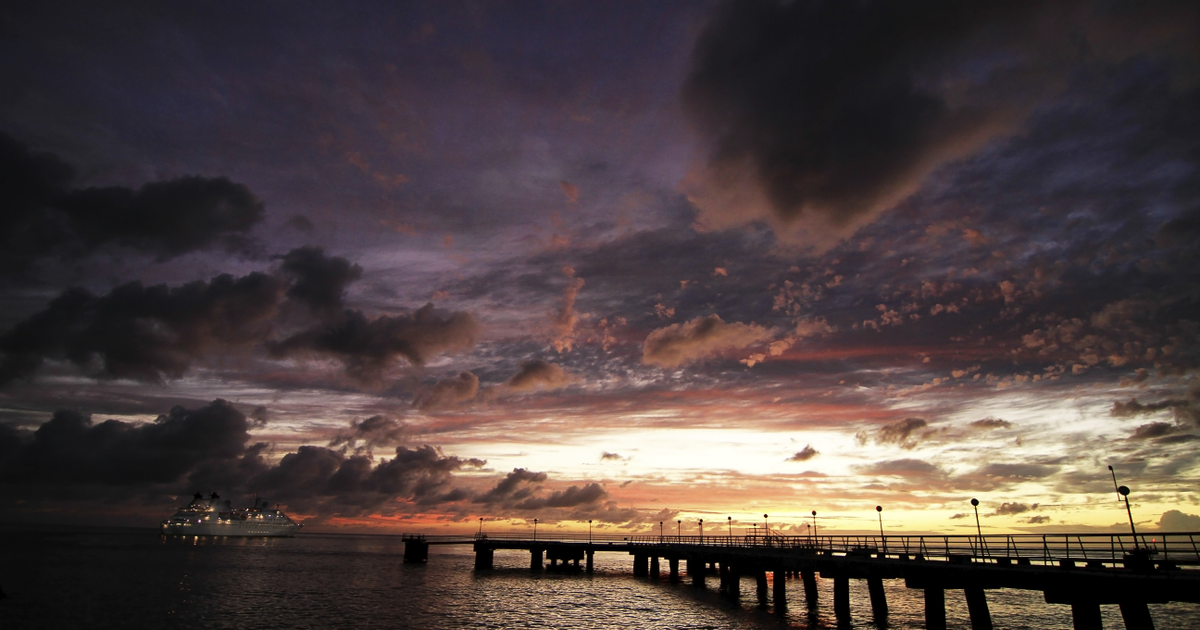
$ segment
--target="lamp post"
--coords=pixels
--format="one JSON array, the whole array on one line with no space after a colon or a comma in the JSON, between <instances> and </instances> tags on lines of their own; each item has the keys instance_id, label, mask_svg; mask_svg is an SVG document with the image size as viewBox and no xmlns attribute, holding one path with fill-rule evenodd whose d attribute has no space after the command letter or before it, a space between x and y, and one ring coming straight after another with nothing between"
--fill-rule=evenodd
<instances>
[{"instance_id":1,"label":"lamp post","mask_svg":"<svg viewBox=\"0 0 1200 630\"><path fill-rule=\"evenodd\" d=\"M589 545L592 541L592 526L593 520L589 518L588 524L589 522Z\"/></svg>"},{"instance_id":2,"label":"lamp post","mask_svg":"<svg viewBox=\"0 0 1200 630\"><path fill-rule=\"evenodd\" d=\"M814 509L811 513L813 518L813 522L812 526L814 541L814 543L817 535L817 520L816 522L817 513Z\"/></svg>"},{"instance_id":3,"label":"lamp post","mask_svg":"<svg viewBox=\"0 0 1200 630\"><path fill-rule=\"evenodd\" d=\"M700 543L702 546L703 542L703 519L699 519L698 523L699 529L699 533Z\"/></svg>"},{"instance_id":4,"label":"lamp post","mask_svg":"<svg viewBox=\"0 0 1200 630\"><path fill-rule=\"evenodd\" d=\"M1128 496L1130 492L1129 488L1125 486L1119 486L1118 491L1124 499L1125 504L1130 523L1131 529L1134 538L1135 552L1139 549L1137 534L1128 499Z\"/></svg>"},{"instance_id":5,"label":"lamp post","mask_svg":"<svg viewBox=\"0 0 1200 630\"><path fill-rule=\"evenodd\" d=\"M677 540L681 542L681 525L682 521L681 520L677 520Z\"/></svg>"},{"instance_id":6,"label":"lamp post","mask_svg":"<svg viewBox=\"0 0 1200 630\"><path fill-rule=\"evenodd\" d=\"M977 534L981 541L982 537L978 512L978 508L979 502L976 498L972 498L970 502L973 507L977 526Z\"/></svg>"},{"instance_id":7,"label":"lamp post","mask_svg":"<svg viewBox=\"0 0 1200 630\"><path fill-rule=\"evenodd\" d=\"M758 531L757 528L757 523L753 523L752 525L754 529L753 530L753 539L756 544L757 544Z\"/></svg>"},{"instance_id":8,"label":"lamp post","mask_svg":"<svg viewBox=\"0 0 1200 630\"><path fill-rule=\"evenodd\" d=\"M1108 468L1112 477L1114 485L1114 490L1118 493L1119 497L1118 498L1118 502L1120 502L1121 498L1119 489L1113 466L1109 465Z\"/></svg>"},{"instance_id":9,"label":"lamp post","mask_svg":"<svg viewBox=\"0 0 1200 630\"><path fill-rule=\"evenodd\" d=\"M731 545L732 543L732 517L727 515L728 529L728 537Z\"/></svg>"},{"instance_id":10,"label":"lamp post","mask_svg":"<svg viewBox=\"0 0 1200 630\"><path fill-rule=\"evenodd\" d=\"M882 507L877 505L876 509L879 521L880 535L885 556L886 554L886 539L884 535L883 527L882 522Z\"/></svg>"},{"instance_id":11,"label":"lamp post","mask_svg":"<svg viewBox=\"0 0 1200 630\"><path fill-rule=\"evenodd\" d=\"M479 520L480 525L479 528L479 535L483 534L482 533L482 531L483 517L480 517Z\"/></svg>"},{"instance_id":12,"label":"lamp post","mask_svg":"<svg viewBox=\"0 0 1200 630\"><path fill-rule=\"evenodd\" d=\"M769 537L770 535L768 516L767 514L764 514L764 531L766 536Z\"/></svg>"},{"instance_id":13,"label":"lamp post","mask_svg":"<svg viewBox=\"0 0 1200 630\"><path fill-rule=\"evenodd\" d=\"M535 541L537 537L537 528L538 520L536 517L534 520L534 524L533 537Z\"/></svg>"},{"instance_id":14,"label":"lamp post","mask_svg":"<svg viewBox=\"0 0 1200 630\"><path fill-rule=\"evenodd\" d=\"M663 523L664 522L660 521L660 543L662 542L663 534Z\"/></svg>"}]
</instances>

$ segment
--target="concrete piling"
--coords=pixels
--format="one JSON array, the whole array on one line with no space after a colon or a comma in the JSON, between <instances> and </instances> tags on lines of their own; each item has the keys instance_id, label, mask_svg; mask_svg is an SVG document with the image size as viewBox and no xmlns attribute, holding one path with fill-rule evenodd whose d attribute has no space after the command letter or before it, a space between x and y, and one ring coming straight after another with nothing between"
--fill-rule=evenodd
<instances>
[{"instance_id":1,"label":"concrete piling","mask_svg":"<svg viewBox=\"0 0 1200 630\"><path fill-rule=\"evenodd\" d=\"M530 569L534 571L540 571L543 567L543 548L531 548L531 554Z\"/></svg>"},{"instance_id":2,"label":"concrete piling","mask_svg":"<svg viewBox=\"0 0 1200 630\"><path fill-rule=\"evenodd\" d=\"M993 630L992 624L984 590L980 588L966 588L965 593L972 626L972 630Z\"/></svg>"},{"instance_id":3,"label":"concrete piling","mask_svg":"<svg viewBox=\"0 0 1200 630\"><path fill-rule=\"evenodd\" d=\"M801 572L807 606L810 609L815 610L818 605L818 594L816 582L816 576L815 571L807 570Z\"/></svg>"},{"instance_id":4,"label":"concrete piling","mask_svg":"<svg viewBox=\"0 0 1200 630\"><path fill-rule=\"evenodd\" d=\"M669 578L671 582L677 582L679 579L679 558L668 558L669 570Z\"/></svg>"},{"instance_id":5,"label":"concrete piling","mask_svg":"<svg viewBox=\"0 0 1200 630\"><path fill-rule=\"evenodd\" d=\"M849 619L850 615L849 577L839 575L834 577L834 606L835 616L840 619Z\"/></svg>"},{"instance_id":6,"label":"concrete piling","mask_svg":"<svg viewBox=\"0 0 1200 630\"><path fill-rule=\"evenodd\" d=\"M1072 612L1073 626L1074 630L1102 630L1102 620L1099 604L1093 603L1076 602L1071 604Z\"/></svg>"},{"instance_id":7,"label":"concrete piling","mask_svg":"<svg viewBox=\"0 0 1200 630\"><path fill-rule=\"evenodd\" d=\"M945 597L944 590L939 587L932 587L926 586L924 589L924 595L926 630L946 630Z\"/></svg>"},{"instance_id":8,"label":"concrete piling","mask_svg":"<svg viewBox=\"0 0 1200 630\"><path fill-rule=\"evenodd\" d=\"M787 572L781 569L776 569L773 573L773 592L772 597L776 612L781 614L786 611L786 576Z\"/></svg>"},{"instance_id":9,"label":"concrete piling","mask_svg":"<svg viewBox=\"0 0 1200 630\"><path fill-rule=\"evenodd\" d=\"M766 574L766 571L761 569L755 569L756 591L758 602L760 606L765 607L768 602L768 586Z\"/></svg>"},{"instance_id":10,"label":"concrete piling","mask_svg":"<svg viewBox=\"0 0 1200 630\"><path fill-rule=\"evenodd\" d=\"M874 618L878 623L884 620L888 617L888 606L881 578L873 577L867 578L868 589Z\"/></svg>"}]
</instances>

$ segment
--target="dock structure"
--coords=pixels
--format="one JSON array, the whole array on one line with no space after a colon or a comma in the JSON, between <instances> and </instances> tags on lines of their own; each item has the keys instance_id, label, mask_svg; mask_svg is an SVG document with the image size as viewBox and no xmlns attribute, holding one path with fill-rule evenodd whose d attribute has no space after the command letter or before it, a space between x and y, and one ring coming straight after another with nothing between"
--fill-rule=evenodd
<instances>
[{"instance_id":1,"label":"dock structure","mask_svg":"<svg viewBox=\"0 0 1200 630\"><path fill-rule=\"evenodd\" d=\"M903 579L907 588L923 590L927 630L946 629L945 597L956 590L965 597L973 630L989 630L993 627L985 591L1002 588L1041 591L1047 603L1070 605L1075 630L1100 630L1100 605L1118 604L1128 630L1153 630L1148 603L1200 602L1200 533L1156 533L1152 536L1089 534L964 536L935 535L917 536L609 536L573 535L533 538L515 534L480 533L472 536L404 535L406 563L427 563L429 545L473 545L476 571L492 570L495 549L529 551L531 570L594 571L595 553L618 553L632 555L634 577L661 579L662 560L666 560L669 581L676 582L687 576L695 587L706 587L710 572L719 577L719 593L731 599L741 598L741 577L754 577L757 602L782 614L787 608L787 580L798 579L802 583L807 607L817 607L816 576L833 581L835 616L848 621L851 611L850 580L866 580L873 617L882 623L889 613L882 580Z\"/></svg>"}]
</instances>

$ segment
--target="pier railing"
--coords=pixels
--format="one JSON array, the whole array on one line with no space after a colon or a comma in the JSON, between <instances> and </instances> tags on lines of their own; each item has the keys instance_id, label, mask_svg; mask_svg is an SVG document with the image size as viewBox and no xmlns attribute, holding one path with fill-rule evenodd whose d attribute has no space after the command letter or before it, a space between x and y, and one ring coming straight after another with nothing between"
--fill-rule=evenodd
<instances>
[{"instance_id":1,"label":"pier railing","mask_svg":"<svg viewBox=\"0 0 1200 630\"><path fill-rule=\"evenodd\" d=\"M773 534L719 535L672 535L552 534L533 537L528 534L506 533L481 533L470 536L430 536L425 538L432 544L459 544L486 540L605 545L632 545L725 547L743 549L783 550L799 553L816 553L952 561L967 560L986 563L1055 564L1074 562L1118 564L1139 558L1181 566L1200 566L1200 533L1156 533L1147 535L1115 534L1019 534L982 536L958 535L880 536L864 535L790 536Z\"/></svg>"}]
</instances>

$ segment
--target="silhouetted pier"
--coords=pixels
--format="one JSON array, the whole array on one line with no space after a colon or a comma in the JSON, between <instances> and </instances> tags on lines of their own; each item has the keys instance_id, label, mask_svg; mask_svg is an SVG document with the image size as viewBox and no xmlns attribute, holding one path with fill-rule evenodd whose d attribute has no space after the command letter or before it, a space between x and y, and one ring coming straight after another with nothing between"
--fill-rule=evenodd
<instances>
[{"instance_id":1,"label":"silhouetted pier","mask_svg":"<svg viewBox=\"0 0 1200 630\"><path fill-rule=\"evenodd\" d=\"M529 550L531 569L593 571L595 553L620 553L633 555L633 576L659 578L664 571L672 582L686 579L703 588L709 575L718 576L721 594L739 599L742 576L755 577L757 602L785 611L787 580L796 578L803 586L808 607L817 606L816 576L834 581L834 615L848 621L851 608L849 580L867 580L873 616L882 622L888 615L883 579L904 579L906 587L924 590L926 629L944 630L946 590L964 592L973 630L993 628L985 591L1002 588L1041 591L1047 603L1070 605L1076 630L1100 630L1100 604L1119 604L1127 629L1140 630L1154 628L1147 604L1176 601L1200 603L1200 533L1170 533L1148 536L1089 534L967 536L625 536L557 535L549 537L481 533L471 536L404 535L406 564L427 562L429 545L474 545L476 571L492 570L495 549Z\"/></svg>"}]
</instances>

